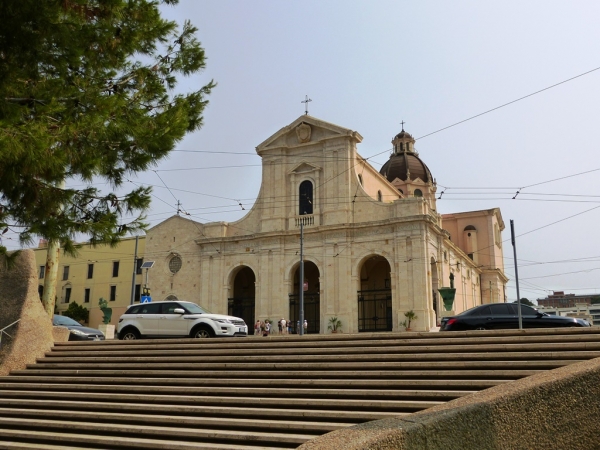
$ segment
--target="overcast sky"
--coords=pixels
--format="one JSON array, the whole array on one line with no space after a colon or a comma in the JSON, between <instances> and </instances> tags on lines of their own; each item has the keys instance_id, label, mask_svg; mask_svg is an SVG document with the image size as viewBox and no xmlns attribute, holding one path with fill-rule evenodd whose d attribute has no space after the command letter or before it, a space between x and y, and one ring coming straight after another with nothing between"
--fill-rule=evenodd
<instances>
[{"instance_id":1,"label":"overcast sky","mask_svg":"<svg viewBox=\"0 0 600 450\"><path fill-rule=\"evenodd\" d=\"M357 151L366 158L382 153L369 160L377 169L387 160L393 136L403 127L417 139L416 148L438 182L439 212L447 213L500 207L505 223L505 269L509 278L509 301L516 300L513 254L510 242L510 219L515 221L521 297L542 298L555 289L577 294L600 293L600 160L597 134L600 104L600 69L430 136L435 131L600 67L598 54L600 1L506 0L501 2L424 0L404 1L307 0L303 1L181 0L179 6L163 8L167 17L182 22L187 18L195 25L208 58L203 75L182 81L182 89L195 89L213 78L218 84L211 95L202 130L184 139L170 157L152 170L132 180L156 186L148 220L153 226L176 213L176 198L198 222L236 220L243 216L238 200L248 210L259 192L261 176L260 159L253 151L258 144L305 112L301 101L310 96L309 113L315 117L359 132L364 138Z\"/></svg>"}]
</instances>

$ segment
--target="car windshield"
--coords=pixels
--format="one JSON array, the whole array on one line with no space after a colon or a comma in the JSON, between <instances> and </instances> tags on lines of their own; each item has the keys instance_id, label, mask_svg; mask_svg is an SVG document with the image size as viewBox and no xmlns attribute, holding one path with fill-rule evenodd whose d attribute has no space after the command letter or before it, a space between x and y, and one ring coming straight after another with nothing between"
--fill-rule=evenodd
<instances>
[{"instance_id":1,"label":"car windshield","mask_svg":"<svg viewBox=\"0 0 600 450\"><path fill-rule=\"evenodd\" d=\"M69 317L57 315L55 315L53 321L55 326L81 326L80 323Z\"/></svg>"},{"instance_id":2,"label":"car windshield","mask_svg":"<svg viewBox=\"0 0 600 450\"><path fill-rule=\"evenodd\" d=\"M211 313L207 310L193 303L186 303L182 305L180 306L182 306L189 312L193 314L209 314Z\"/></svg>"}]
</instances>

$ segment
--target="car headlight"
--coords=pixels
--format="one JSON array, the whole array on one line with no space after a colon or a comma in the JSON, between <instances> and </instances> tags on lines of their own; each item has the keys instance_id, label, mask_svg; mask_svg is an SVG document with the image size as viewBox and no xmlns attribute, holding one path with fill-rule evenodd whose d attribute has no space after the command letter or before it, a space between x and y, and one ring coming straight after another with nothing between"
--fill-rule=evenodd
<instances>
[{"instance_id":1,"label":"car headlight","mask_svg":"<svg viewBox=\"0 0 600 450\"><path fill-rule=\"evenodd\" d=\"M215 319L215 322L222 323L230 323L232 322L228 319Z\"/></svg>"},{"instance_id":2,"label":"car headlight","mask_svg":"<svg viewBox=\"0 0 600 450\"><path fill-rule=\"evenodd\" d=\"M71 329L70 332L76 335L81 336L87 336L87 334L86 333L81 331L77 329Z\"/></svg>"}]
</instances>

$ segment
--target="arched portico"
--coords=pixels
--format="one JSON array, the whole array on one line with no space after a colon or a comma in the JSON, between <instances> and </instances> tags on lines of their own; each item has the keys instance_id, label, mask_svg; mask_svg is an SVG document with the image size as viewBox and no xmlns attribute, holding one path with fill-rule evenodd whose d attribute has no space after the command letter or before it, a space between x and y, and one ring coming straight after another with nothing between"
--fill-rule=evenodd
<instances>
[{"instance_id":1,"label":"arched portico","mask_svg":"<svg viewBox=\"0 0 600 450\"><path fill-rule=\"evenodd\" d=\"M234 269L230 277L229 286L230 297L228 299L228 314L234 316L242 318L251 329L255 320L255 285L256 277L254 272L249 266L241 266Z\"/></svg>"},{"instance_id":2,"label":"arched portico","mask_svg":"<svg viewBox=\"0 0 600 450\"><path fill-rule=\"evenodd\" d=\"M378 255L371 255L364 258L359 266L359 286L357 291L358 301L358 328L359 332L388 331L392 331L393 327L392 297L391 280L391 265L385 257Z\"/></svg>"},{"instance_id":3,"label":"arched portico","mask_svg":"<svg viewBox=\"0 0 600 450\"><path fill-rule=\"evenodd\" d=\"M299 319L300 301L300 289L304 287L304 317L308 324L306 332L311 334L320 333L320 273L316 264L310 261L304 261L304 283L300 284L300 263L296 264L292 270L293 274L290 278L294 283L290 286L289 303L289 319L292 325L294 334L298 332L297 325Z\"/></svg>"}]
</instances>

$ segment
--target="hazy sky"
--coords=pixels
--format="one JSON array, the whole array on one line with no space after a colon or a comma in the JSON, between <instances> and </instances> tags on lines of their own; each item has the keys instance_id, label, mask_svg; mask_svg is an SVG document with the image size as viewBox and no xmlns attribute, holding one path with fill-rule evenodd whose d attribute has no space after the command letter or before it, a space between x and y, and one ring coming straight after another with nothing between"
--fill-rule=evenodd
<instances>
[{"instance_id":1,"label":"hazy sky","mask_svg":"<svg viewBox=\"0 0 600 450\"><path fill-rule=\"evenodd\" d=\"M244 216L238 201L248 210L259 192L261 176L260 160L253 148L304 113L303 98L310 96L309 113L315 117L359 132L364 138L357 151L366 158L385 151L370 161L378 170L387 159L392 137L401 130L400 121L417 140L416 148L437 181L440 213L500 208L506 225L504 250L510 302L516 299L513 254L510 242L510 219L515 221L521 297L543 298L554 289L575 293L600 293L600 160L597 134L600 104L600 70L588 74L436 134L423 137L435 131L599 67L600 2L572 0L436 1L367 1L181 0L179 6L164 8L165 15L180 22L188 19L195 25L209 60L202 76L183 80L182 89L191 89L214 79L218 84L210 98L203 129L183 140L168 160L132 180L156 186L149 221L153 226L176 212L176 198L197 221L232 221Z\"/></svg>"}]
</instances>

